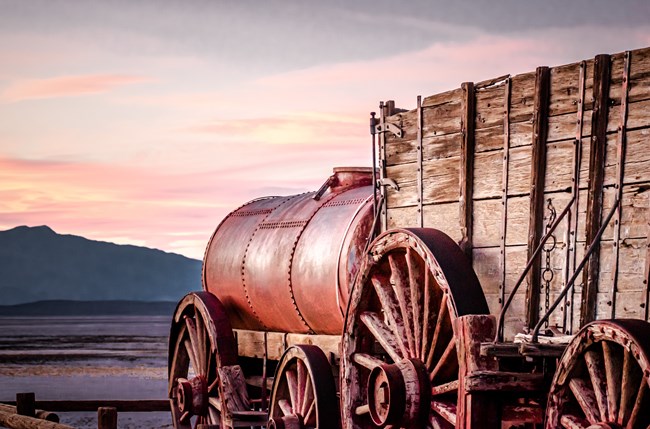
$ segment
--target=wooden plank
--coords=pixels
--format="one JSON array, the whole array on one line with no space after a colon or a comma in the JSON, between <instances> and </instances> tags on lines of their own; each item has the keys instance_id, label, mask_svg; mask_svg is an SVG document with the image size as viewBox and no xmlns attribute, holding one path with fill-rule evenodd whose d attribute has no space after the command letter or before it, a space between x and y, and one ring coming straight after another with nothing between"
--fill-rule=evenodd
<instances>
[{"instance_id":1,"label":"wooden plank","mask_svg":"<svg viewBox=\"0 0 650 429\"><path fill-rule=\"evenodd\" d=\"M498 369L498 364L495 358L480 355L480 343L494 339L496 328L496 321L494 316L484 315L472 315L458 317L454 322L454 331L456 335L459 367L459 381L457 417L456 422L458 428L497 427L500 419L499 412L500 408L498 398L493 395L486 395L481 392L472 393L472 381L477 373L494 372Z\"/></svg>"},{"instance_id":2,"label":"wooden plank","mask_svg":"<svg viewBox=\"0 0 650 429\"><path fill-rule=\"evenodd\" d=\"M502 196L503 183L503 168L504 154L503 149L504 135L502 135L501 146L503 147L499 150L475 154L475 165L481 166L475 170L474 179L474 199L499 198ZM509 196L528 194L530 190L529 184L531 171L531 146L520 146L522 147L511 148L508 157L508 164L509 178L507 191Z\"/></svg>"},{"instance_id":3,"label":"wooden plank","mask_svg":"<svg viewBox=\"0 0 650 429\"><path fill-rule=\"evenodd\" d=\"M586 227L586 243L592 243L601 224L602 208L602 194L604 177L607 122L607 111L610 82L610 57L606 55L599 55L595 58L594 69L594 96L593 119L591 126L592 140L591 144L589 169L590 173ZM598 243L596 249L590 258L583 275L584 290L582 296L580 327L593 320L596 312L596 303L598 284L599 258Z\"/></svg>"},{"instance_id":4,"label":"wooden plank","mask_svg":"<svg viewBox=\"0 0 650 429\"><path fill-rule=\"evenodd\" d=\"M339 353L338 348L340 341L340 335L322 335L300 334L272 332L268 332L266 349L267 353L267 358L271 360L279 360L287 347L298 344L304 344L315 345L322 349L328 357L338 358ZM265 351L264 338L265 332L261 331L239 330L235 330L238 346L238 355L251 358L262 359Z\"/></svg>"},{"instance_id":5,"label":"wooden plank","mask_svg":"<svg viewBox=\"0 0 650 429\"><path fill-rule=\"evenodd\" d=\"M624 168L626 149L626 137L627 115L630 62L631 57L630 52L626 52L623 72L619 127L617 135L616 179L616 199L618 208L614 218L613 258L611 282L611 299L613 303L611 317L612 319L616 317L615 310L616 294L618 282L619 260L620 250L621 218L624 175Z\"/></svg>"},{"instance_id":6,"label":"wooden plank","mask_svg":"<svg viewBox=\"0 0 650 429\"><path fill-rule=\"evenodd\" d=\"M580 62L568 64L551 68L550 85L549 116L553 116L564 115L577 112L580 96ZM585 84L584 88L585 92L585 109L592 109L592 104L591 100L593 87L593 60L585 62L586 74Z\"/></svg>"},{"instance_id":7,"label":"wooden plank","mask_svg":"<svg viewBox=\"0 0 650 429\"><path fill-rule=\"evenodd\" d=\"M458 186L460 157L454 157L423 161L423 204L458 201ZM418 205L417 180L417 166L411 163L387 167L388 176L396 182L401 189L397 191L390 189L388 193L388 208Z\"/></svg>"},{"instance_id":8,"label":"wooden plank","mask_svg":"<svg viewBox=\"0 0 650 429\"><path fill-rule=\"evenodd\" d=\"M475 130L474 126L475 116L475 97L474 86L472 82L466 82L461 85L463 96L461 106L461 133L463 137L461 147L459 179L459 187L460 191L459 200L459 216L461 239L459 245L471 262L473 242L472 235L473 229L472 222L473 218L472 214L473 210L473 190L475 139Z\"/></svg>"},{"instance_id":9,"label":"wooden plank","mask_svg":"<svg viewBox=\"0 0 650 429\"><path fill-rule=\"evenodd\" d=\"M433 228L438 229L450 236L454 241L459 242L462 238L461 232L457 218L459 210L459 202L453 202L451 203L443 203L424 206L424 226L428 228Z\"/></svg>"},{"instance_id":10,"label":"wooden plank","mask_svg":"<svg viewBox=\"0 0 650 429\"><path fill-rule=\"evenodd\" d=\"M538 67L536 74L536 89L534 113L534 124L532 164L531 173L530 210L528 244L528 259L530 259L543 234L542 230L544 214L544 181L546 169L546 143L548 112L549 88L550 73L548 67ZM540 279L538 274L540 269L540 259L537 259L533 264L528 277L527 301L528 299L527 323L530 328L536 324L539 316L538 311L539 299Z\"/></svg>"},{"instance_id":11,"label":"wooden plank","mask_svg":"<svg viewBox=\"0 0 650 429\"><path fill-rule=\"evenodd\" d=\"M109 407L115 407L120 412L156 412L154 411L166 412L170 411L170 404L168 399L163 400L35 400L35 406L39 409L53 411L66 412L95 411L100 407L104 406ZM15 405L15 401L4 402L4 404Z\"/></svg>"},{"instance_id":12,"label":"wooden plank","mask_svg":"<svg viewBox=\"0 0 650 429\"><path fill-rule=\"evenodd\" d=\"M498 84L484 89L479 89L475 92L476 100L475 113L476 111L476 123L475 125L477 130L496 126L503 123L503 118L505 113L503 109L504 101L504 95L503 86L508 78Z\"/></svg>"},{"instance_id":13,"label":"wooden plank","mask_svg":"<svg viewBox=\"0 0 650 429\"><path fill-rule=\"evenodd\" d=\"M500 200L493 199L489 200L474 201L474 247L485 247L500 246L501 202ZM529 216L529 198L525 196L523 197L510 197L507 202L508 206L508 221L506 235L506 246L525 244L527 240Z\"/></svg>"},{"instance_id":14,"label":"wooden plank","mask_svg":"<svg viewBox=\"0 0 650 429\"><path fill-rule=\"evenodd\" d=\"M56 423L59 423L59 416L56 414L45 410L35 409L35 413L34 417ZM10 413L17 413L17 409L16 406L0 404L0 411Z\"/></svg>"},{"instance_id":15,"label":"wooden plank","mask_svg":"<svg viewBox=\"0 0 650 429\"><path fill-rule=\"evenodd\" d=\"M501 220L499 232L500 232L500 266L501 276L499 288L499 303L503 305L505 297L506 254L505 249L507 236L508 208L509 167L510 157L510 147L509 120L510 104L511 84L510 79L507 79L505 84L504 99L504 110L505 112L503 120L504 125L503 146L502 177L501 202Z\"/></svg>"},{"instance_id":16,"label":"wooden plank","mask_svg":"<svg viewBox=\"0 0 650 429\"><path fill-rule=\"evenodd\" d=\"M535 86L535 71L517 75L511 77L511 86L510 119L511 123L530 123L533 117ZM529 135L532 133L525 133ZM511 134L514 134L511 130ZM526 144L532 144L530 142Z\"/></svg>"}]
</instances>

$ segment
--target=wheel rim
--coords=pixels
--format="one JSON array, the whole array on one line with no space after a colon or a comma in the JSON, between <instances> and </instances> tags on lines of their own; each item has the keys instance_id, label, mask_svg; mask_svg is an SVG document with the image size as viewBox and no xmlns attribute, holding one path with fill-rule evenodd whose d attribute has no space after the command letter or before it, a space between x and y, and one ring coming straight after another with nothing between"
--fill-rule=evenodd
<instances>
[{"instance_id":1,"label":"wheel rim","mask_svg":"<svg viewBox=\"0 0 650 429\"><path fill-rule=\"evenodd\" d=\"M462 314L488 314L488 308L476 275L462 252L451 239L439 231L428 229L392 230L375 239L370 251L372 259L365 264L351 296L343 342L341 385L342 393L343 419L348 429L374 427L451 427L455 424L458 386L458 360L452 322Z\"/></svg>"},{"instance_id":2,"label":"wheel rim","mask_svg":"<svg viewBox=\"0 0 650 429\"><path fill-rule=\"evenodd\" d=\"M189 293L180 301L175 312L170 335L169 368L169 383L168 390L172 411L173 427L185 429L198 426L199 424L224 426L221 415L221 400L222 394L218 372L218 368L235 364L237 353L236 343L223 306L215 296L206 292Z\"/></svg>"},{"instance_id":3,"label":"wheel rim","mask_svg":"<svg viewBox=\"0 0 650 429\"><path fill-rule=\"evenodd\" d=\"M573 339L562 356L549 393L546 428L594 429L601 428L628 429L650 427L650 395L648 383L650 376L650 324L640 320L612 320L594 322L584 327Z\"/></svg>"},{"instance_id":4,"label":"wheel rim","mask_svg":"<svg viewBox=\"0 0 650 429\"><path fill-rule=\"evenodd\" d=\"M339 421L338 402L330 365L325 355L319 347L308 345L291 346L284 354L276 371L270 404L268 429L323 429L339 427Z\"/></svg>"}]
</instances>

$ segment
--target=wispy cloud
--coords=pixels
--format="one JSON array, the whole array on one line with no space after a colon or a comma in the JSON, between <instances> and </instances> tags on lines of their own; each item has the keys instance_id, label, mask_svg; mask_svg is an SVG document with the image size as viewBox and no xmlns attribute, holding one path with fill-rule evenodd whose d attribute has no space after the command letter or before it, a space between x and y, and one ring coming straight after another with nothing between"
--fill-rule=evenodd
<instances>
[{"instance_id":1,"label":"wispy cloud","mask_svg":"<svg viewBox=\"0 0 650 429\"><path fill-rule=\"evenodd\" d=\"M62 76L57 77L42 79L19 80L12 83L2 92L2 99L10 102L14 102L23 100L64 97L71 97L95 94L105 93L121 86L151 81L151 79L143 76L118 74L94 74L90 75Z\"/></svg>"}]
</instances>

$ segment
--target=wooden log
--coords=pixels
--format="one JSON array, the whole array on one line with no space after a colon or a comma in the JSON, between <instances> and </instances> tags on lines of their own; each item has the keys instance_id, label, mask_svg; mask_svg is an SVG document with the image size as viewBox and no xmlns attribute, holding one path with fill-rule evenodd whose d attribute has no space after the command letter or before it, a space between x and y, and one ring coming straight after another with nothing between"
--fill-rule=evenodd
<instances>
[{"instance_id":1,"label":"wooden log","mask_svg":"<svg viewBox=\"0 0 650 429\"><path fill-rule=\"evenodd\" d=\"M461 238L459 245L471 262L472 255L473 239L472 240L473 198L475 137L475 101L474 86L472 82L466 82L461 85L463 96L461 104L461 131L462 137L460 161L459 187L460 191L459 200L459 215Z\"/></svg>"},{"instance_id":2,"label":"wooden log","mask_svg":"<svg viewBox=\"0 0 650 429\"><path fill-rule=\"evenodd\" d=\"M544 202L544 181L546 169L546 145L550 73L548 67L538 67L536 74L536 89L534 109L534 123L532 164L531 173L530 208L528 243L528 259L530 260L534 251L538 245L543 234ZM533 264L528 276L527 300L528 304L527 313L527 326L532 327L536 324L539 317L538 307L539 303L540 278L538 274L541 266L541 261L538 257Z\"/></svg>"},{"instance_id":3,"label":"wooden log","mask_svg":"<svg viewBox=\"0 0 650 429\"><path fill-rule=\"evenodd\" d=\"M497 362L493 357L482 356L480 352L480 343L494 339L496 327L496 320L494 316L488 315L470 315L457 318L454 322L454 329L456 336L459 367L459 380L456 425L458 429L484 427L498 427L500 419L500 405L496 396L482 392L474 392L467 388L473 375L483 371L495 371L499 368Z\"/></svg>"},{"instance_id":4,"label":"wooden log","mask_svg":"<svg viewBox=\"0 0 650 429\"><path fill-rule=\"evenodd\" d=\"M101 407L97 409L98 421L98 429L117 429L117 412L116 408L112 407Z\"/></svg>"},{"instance_id":5,"label":"wooden log","mask_svg":"<svg viewBox=\"0 0 650 429\"><path fill-rule=\"evenodd\" d=\"M32 391L27 393L16 393L16 410L17 414L31 417L35 417L35 409L36 411L35 402L35 395Z\"/></svg>"},{"instance_id":6,"label":"wooden log","mask_svg":"<svg viewBox=\"0 0 650 429\"><path fill-rule=\"evenodd\" d=\"M60 420L58 415L54 413L45 410L35 409L35 417L39 419L46 420L52 422L58 423ZM16 406L0 404L0 411L11 413L17 413Z\"/></svg>"},{"instance_id":7,"label":"wooden log","mask_svg":"<svg viewBox=\"0 0 650 429\"><path fill-rule=\"evenodd\" d=\"M70 426L54 422L49 421L7 412L0 410L0 426L12 429L75 429Z\"/></svg>"},{"instance_id":8,"label":"wooden log","mask_svg":"<svg viewBox=\"0 0 650 429\"><path fill-rule=\"evenodd\" d=\"M607 138L607 131L608 97L610 85L610 57L606 55L598 55L594 61L594 103L591 128L592 139L590 152L589 171L590 171L586 226L586 243L591 244L594 240L601 223L603 196L603 187ZM596 312L599 263L598 243L596 248L589 261L583 275L584 290L582 296L580 327L594 320Z\"/></svg>"}]
</instances>

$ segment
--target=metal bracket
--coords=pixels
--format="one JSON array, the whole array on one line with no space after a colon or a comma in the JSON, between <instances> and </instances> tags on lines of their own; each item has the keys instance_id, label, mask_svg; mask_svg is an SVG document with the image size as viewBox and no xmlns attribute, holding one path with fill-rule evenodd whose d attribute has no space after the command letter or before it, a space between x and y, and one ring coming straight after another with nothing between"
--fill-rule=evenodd
<instances>
[{"instance_id":1,"label":"metal bracket","mask_svg":"<svg viewBox=\"0 0 650 429\"><path fill-rule=\"evenodd\" d=\"M400 190L399 186L393 179L384 177L378 180L380 186L390 186L393 190L398 191Z\"/></svg>"},{"instance_id":2,"label":"metal bracket","mask_svg":"<svg viewBox=\"0 0 650 429\"><path fill-rule=\"evenodd\" d=\"M401 138L402 138L404 134L401 128L393 123L385 122L383 124L375 125L375 129L377 133L388 132L389 132L393 133L396 137Z\"/></svg>"}]
</instances>

